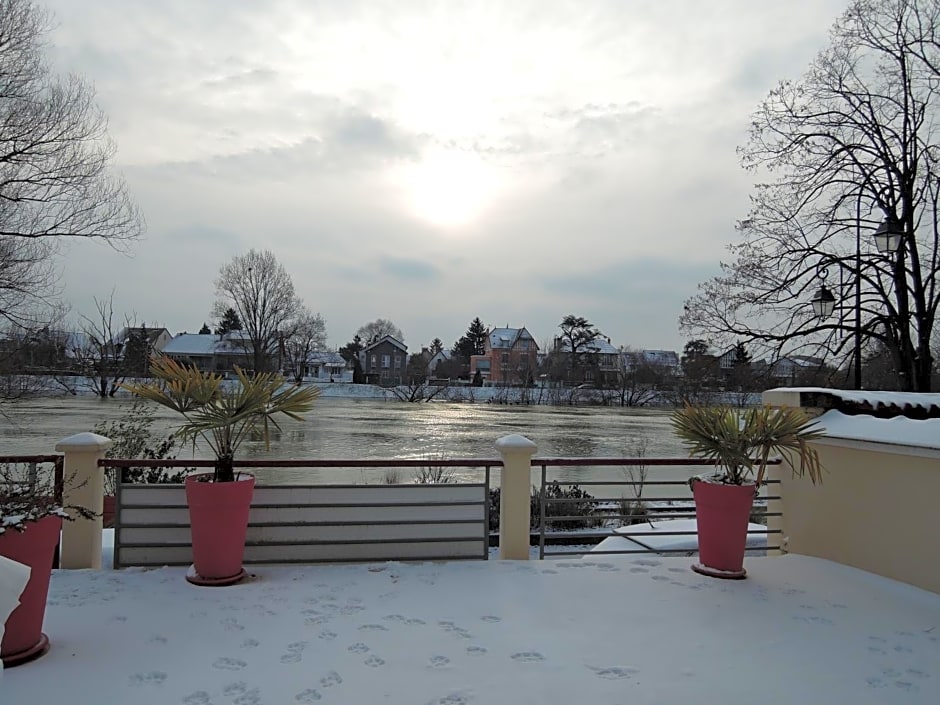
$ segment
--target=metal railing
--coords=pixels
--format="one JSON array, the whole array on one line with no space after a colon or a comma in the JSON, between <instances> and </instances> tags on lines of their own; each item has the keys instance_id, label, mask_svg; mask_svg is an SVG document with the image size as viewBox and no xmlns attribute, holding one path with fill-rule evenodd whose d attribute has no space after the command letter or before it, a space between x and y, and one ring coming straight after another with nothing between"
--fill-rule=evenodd
<instances>
[{"instance_id":1,"label":"metal railing","mask_svg":"<svg viewBox=\"0 0 940 705\"><path fill-rule=\"evenodd\" d=\"M387 483L382 481L353 484L304 484L266 483L258 477L246 545L246 563L478 558L488 559L491 469L502 464L496 459L415 459L237 460L237 470L335 469L348 470L413 468L434 470L429 476L442 482ZM161 487L116 482L115 565L187 562L181 532L188 529L188 520L179 515L186 505L181 485L163 485L166 512L159 512L150 497L157 496L151 488ZM214 460L157 460L101 459L98 466L119 472L123 468L214 468ZM452 482L446 472L461 469L483 470L483 482Z\"/></svg>"},{"instance_id":2,"label":"metal railing","mask_svg":"<svg viewBox=\"0 0 940 705\"><path fill-rule=\"evenodd\" d=\"M540 559L559 556L635 554L690 555L697 552L697 547L684 546L676 548L654 547L648 537L697 537L697 531L689 529L675 530L653 528L656 523L671 520L696 518L689 479L667 480L647 480L645 470L650 467L714 467L714 463L706 460L685 458L639 458L532 458L532 468L540 468L538 538ZM583 481L548 479L548 468L642 468L643 475L623 479L587 480ZM625 535L624 548L605 550L593 548L566 550L546 550L546 546L577 541L585 545L598 542L619 535L613 529L637 525ZM752 516L766 525L767 517L781 517L781 512L768 510L768 503L782 499L779 494L766 492L758 496ZM579 488L586 487L609 487L628 487L633 496L605 497L592 496ZM579 524L589 530L567 531L552 530L553 526L561 523ZM780 536L780 529L765 528L760 530L749 530L748 535ZM768 539L764 546L747 548L749 552L781 549L780 542L772 546ZM666 491L654 497L643 495L647 488L660 488ZM763 487L779 485L779 480L765 480ZM767 465L780 465L780 459L771 459ZM641 524L649 524L649 530L641 530ZM628 507L630 512L616 511ZM557 488L570 488L560 493Z\"/></svg>"},{"instance_id":3,"label":"metal railing","mask_svg":"<svg viewBox=\"0 0 940 705\"><path fill-rule=\"evenodd\" d=\"M686 458L639 458L532 458L531 467L540 471L540 482L534 489L539 494L533 500L533 544L537 541L539 558L593 554L633 554L692 555L697 549L686 544L679 548L656 546L650 537L679 539L698 536L694 528L673 529L661 522L672 519L691 519L695 517L693 499L688 479L650 479L646 471L651 468L675 468L687 475L699 467L713 467L709 461ZM419 468L483 470L483 483L449 483L455 485L481 486L485 493L481 530L484 560L495 535L490 524L494 517L492 468L502 469L502 460L493 458L453 459L411 459L238 460L235 465L244 470L323 469L345 470ZM214 468L215 460L157 460L101 459L98 466L119 472L121 468ZM759 496L752 516L761 522L782 514L768 507L781 498L774 489L778 481L768 480ZM397 527L422 523L421 518L371 521L309 521L292 523L299 528L327 525L363 525ZM549 469L562 474L585 468L622 470L622 478L576 480L571 477L549 479ZM122 489L132 486L117 482L116 503L118 510L115 543L120 546L122 530L142 527L120 520ZM615 530L633 526L624 540L624 548L598 550L592 545L619 534ZM780 529L765 528L748 533L762 536L766 542L758 548L750 547L749 552L780 549L779 541L772 545L769 539L781 535ZM264 483L259 479L258 487L310 488L351 488L365 485ZM598 495L584 492L578 497L572 488L601 488L613 491L620 487L626 490L620 496ZM552 550L563 544L575 544L570 550ZM364 486L376 487L386 484L378 479ZM628 478L629 468L645 471ZM416 501L401 506L422 507L425 503ZM566 524L584 527L574 530L560 528ZM780 465L780 459L770 461L769 465ZM173 504L176 509L182 508L185 504Z\"/></svg>"}]
</instances>

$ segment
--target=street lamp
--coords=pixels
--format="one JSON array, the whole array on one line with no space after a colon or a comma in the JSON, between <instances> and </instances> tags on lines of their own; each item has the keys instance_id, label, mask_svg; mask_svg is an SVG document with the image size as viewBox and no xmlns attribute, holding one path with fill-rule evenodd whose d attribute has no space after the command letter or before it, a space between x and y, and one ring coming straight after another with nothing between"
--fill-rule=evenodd
<instances>
[{"instance_id":1,"label":"street lamp","mask_svg":"<svg viewBox=\"0 0 940 705\"><path fill-rule=\"evenodd\" d=\"M862 389L861 368L861 346L862 342L861 323L861 219L859 199L858 206L856 236L855 271L855 338L853 355L854 373L854 389ZM902 223L892 214L888 214L873 234L876 247L880 253L893 257L900 249L904 233ZM820 287L810 302L817 317L821 320L828 318L834 311L836 302L834 295L825 284L827 269L822 269L819 275L822 280Z\"/></svg>"},{"instance_id":2,"label":"street lamp","mask_svg":"<svg viewBox=\"0 0 940 705\"><path fill-rule=\"evenodd\" d=\"M831 290L825 284L825 280L811 300L811 304L817 317L824 320L831 315L835 307L836 300ZM826 276L823 273L822 277Z\"/></svg>"},{"instance_id":3,"label":"street lamp","mask_svg":"<svg viewBox=\"0 0 940 705\"><path fill-rule=\"evenodd\" d=\"M894 255L899 248L904 233L903 228L899 220L890 213L883 221L876 230L874 234L874 238L877 249L883 254Z\"/></svg>"}]
</instances>

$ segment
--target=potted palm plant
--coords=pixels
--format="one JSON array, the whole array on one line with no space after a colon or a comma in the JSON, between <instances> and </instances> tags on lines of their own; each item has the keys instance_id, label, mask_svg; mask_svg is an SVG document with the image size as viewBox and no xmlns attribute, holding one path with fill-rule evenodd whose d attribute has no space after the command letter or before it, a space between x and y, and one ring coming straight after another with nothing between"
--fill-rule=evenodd
<instances>
[{"instance_id":1,"label":"potted palm plant","mask_svg":"<svg viewBox=\"0 0 940 705\"><path fill-rule=\"evenodd\" d=\"M186 420L175 432L181 439L194 441L201 438L214 452L216 459L214 472L190 475L184 480L190 516L194 564L186 579L197 585L228 585L239 581L245 574L242 564L249 512L255 480L251 474L235 471L235 455L242 442L253 433L260 432L267 445L271 426L278 428L275 416L282 415L295 420L302 420L302 414L310 410L319 394L317 387L286 386L283 377L274 373L260 373L251 377L236 366L237 383L226 385L221 375L203 372L195 366L185 366L166 356L151 360L152 382L123 385L129 391L178 412Z\"/></svg>"},{"instance_id":2,"label":"potted palm plant","mask_svg":"<svg viewBox=\"0 0 940 705\"><path fill-rule=\"evenodd\" d=\"M673 429L692 456L714 461L715 471L690 479L695 500L700 562L692 566L696 572L715 577L740 579L747 575L743 567L748 522L754 499L764 481L768 461L773 453L784 456L797 476L809 475L814 484L821 481L821 468L817 452L809 442L822 436L822 432L813 428L814 422L799 408L761 406L741 411L727 407L703 407L687 406L672 415Z\"/></svg>"},{"instance_id":3,"label":"potted palm plant","mask_svg":"<svg viewBox=\"0 0 940 705\"><path fill-rule=\"evenodd\" d=\"M0 556L29 568L29 578L18 599L19 605L11 611L5 622L0 643L0 659L6 668L30 661L44 654L49 649L49 639L42 631L51 573L63 521L78 517L91 518L94 514L86 508L77 506L62 507L55 499L55 492L51 482L29 481L15 475L6 466L0 472Z\"/></svg>"}]
</instances>

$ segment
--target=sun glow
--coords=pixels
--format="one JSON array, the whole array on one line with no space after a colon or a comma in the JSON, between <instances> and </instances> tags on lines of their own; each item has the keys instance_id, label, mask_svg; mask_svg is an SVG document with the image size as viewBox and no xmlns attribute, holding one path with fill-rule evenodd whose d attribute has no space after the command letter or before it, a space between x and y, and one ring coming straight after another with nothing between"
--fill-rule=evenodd
<instances>
[{"instance_id":1,"label":"sun glow","mask_svg":"<svg viewBox=\"0 0 940 705\"><path fill-rule=\"evenodd\" d=\"M405 198L409 208L416 216L432 224L449 229L466 225L481 215L495 199L500 187L498 171L477 156L466 152L439 150L425 154L419 162L402 170L398 177L405 193Z\"/></svg>"}]
</instances>

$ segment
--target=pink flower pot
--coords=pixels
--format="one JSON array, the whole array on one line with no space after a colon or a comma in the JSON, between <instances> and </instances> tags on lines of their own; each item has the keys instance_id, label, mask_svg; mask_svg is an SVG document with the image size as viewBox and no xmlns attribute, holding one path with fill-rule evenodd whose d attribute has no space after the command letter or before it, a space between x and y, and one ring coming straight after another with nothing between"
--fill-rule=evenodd
<instances>
[{"instance_id":1,"label":"pink flower pot","mask_svg":"<svg viewBox=\"0 0 940 705\"><path fill-rule=\"evenodd\" d=\"M747 538L748 523L757 487L753 483L742 485L728 485L697 480L692 486L695 501L700 563L692 566L694 571L715 577L743 579L746 575L743 565Z\"/></svg>"},{"instance_id":2,"label":"pink flower pot","mask_svg":"<svg viewBox=\"0 0 940 705\"><path fill-rule=\"evenodd\" d=\"M48 650L48 638L42 632L47 597L55 551L61 532L62 518L57 516L47 516L36 522L27 522L24 533L9 527L0 537L0 555L31 567L30 578L19 600L20 604L7 619L0 652L4 667L15 666L39 657Z\"/></svg>"},{"instance_id":3,"label":"pink flower pot","mask_svg":"<svg viewBox=\"0 0 940 705\"><path fill-rule=\"evenodd\" d=\"M242 565L249 513L255 481L253 476L242 473L235 482L211 482L211 475L205 474L187 477L185 487L190 519L194 562L193 569L187 579L194 584L205 585L226 585L239 581L245 575Z\"/></svg>"}]
</instances>

